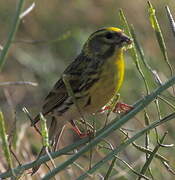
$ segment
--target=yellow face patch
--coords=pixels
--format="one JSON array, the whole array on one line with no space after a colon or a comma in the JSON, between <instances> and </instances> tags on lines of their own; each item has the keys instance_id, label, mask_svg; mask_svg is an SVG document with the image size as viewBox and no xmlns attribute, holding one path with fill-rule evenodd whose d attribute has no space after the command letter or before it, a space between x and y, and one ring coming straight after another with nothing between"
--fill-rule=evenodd
<instances>
[{"instance_id":1,"label":"yellow face patch","mask_svg":"<svg viewBox=\"0 0 175 180\"><path fill-rule=\"evenodd\" d=\"M106 30L118 32L124 32L120 29L115 27L108 27L110 28L106 28Z\"/></svg>"}]
</instances>

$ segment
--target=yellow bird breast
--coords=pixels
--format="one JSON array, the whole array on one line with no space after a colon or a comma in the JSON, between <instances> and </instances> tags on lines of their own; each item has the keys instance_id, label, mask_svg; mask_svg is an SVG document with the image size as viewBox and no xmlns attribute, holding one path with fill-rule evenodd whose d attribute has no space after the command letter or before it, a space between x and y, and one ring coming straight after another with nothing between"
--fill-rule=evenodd
<instances>
[{"instance_id":1,"label":"yellow bird breast","mask_svg":"<svg viewBox=\"0 0 175 180\"><path fill-rule=\"evenodd\" d=\"M125 68L123 55L123 51L124 50L120 49L111 57L105 62L102 68L102 70L99 81L90 89L91 99L91 104L88 111L92 111L95 112L97 111L110 101L116 92L118 92L118 91L122 84L124 76L124 68Z\"/></svg>"}]
</instances>

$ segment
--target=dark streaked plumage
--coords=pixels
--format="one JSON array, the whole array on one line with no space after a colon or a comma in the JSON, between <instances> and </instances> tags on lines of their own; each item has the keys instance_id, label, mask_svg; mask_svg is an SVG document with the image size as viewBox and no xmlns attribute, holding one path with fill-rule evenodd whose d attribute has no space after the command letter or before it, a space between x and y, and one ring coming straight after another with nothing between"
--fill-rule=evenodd
<instances>
[{"instance_id":1,"label":"dark streaked plumage","mask_svg":"<svg viewBox=\"0 0 175 180\"><path fill-rule=\"evenodd\" d=\"M131 41L120 29L111 27L112 28L106 28L99 30L92 34L84 45L82 50L80 54L66 69L63 74L69 76L69 82L74 93L77 103L80 108L82 114L98 112L97 111L110 101L114 94L120 87L123 81L124 71L123 49L123 45L131 43ZM73 102L73 98L69 96L67 92L66 87L62 79L59 79L51 91L45 99L42 109L43 116L49 115L53 117L53 120L57 122L54 128L52 128L52 133L50 130L50 139L53 139L54 136L60 133L61 129L67 121L78 119L82 116L80 114L77 110L77 108ZM38 115L34 120L34 124L40 120Z\"/></svg>"}]
</instances>

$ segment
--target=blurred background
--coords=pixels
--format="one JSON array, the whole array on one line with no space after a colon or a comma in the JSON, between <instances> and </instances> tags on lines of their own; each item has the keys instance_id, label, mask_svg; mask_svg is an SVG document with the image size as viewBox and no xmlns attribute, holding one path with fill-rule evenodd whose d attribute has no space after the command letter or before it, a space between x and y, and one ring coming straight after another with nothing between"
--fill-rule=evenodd
<instances>
[{"instance_id":1,"label":"blurred background","mask_svg":"<svg viewBox=\"0 0 175 180\"><path fill-rule=\"evenodd\" d=\"M57 80L59 79L66 66L70 64L81 50L83 44L91 33L102 27L113 26L122 28L119 16L119 9L122 8L127 18L129 24L133 24L137 38L144 51L146 60L152 69L156 70L163 83L171 76L170 70L165 62L156 39L155 34L150 24L148 13L148 5L146 0L137 0L133 1L123 0L90 0L86 1L78 0L74 1L58 0L49 1L45 0L40 1L28 0L25 4L25 9L35 2L35 7L21 22L17 34L9 52L6 63L0 75L0 82L15 81L28 81L37 83L38 86L23 85L19 86L1 86L0 91L0 107L5 116L7 131L11 133L14 128L14 122L16 118L17 139L13 148L17 156L22 163L34 160L41 146L41 139L32 127L30 127L30 121L22 110L23 106L27 108L33 117L39 112L44 98ZM136 68L135 64L128 52L126 52L126 71L124 83L120 91L121 101L132 105L146 94L144 83ZM156 10L156 14L161 27L167 48L169 60L173 69L175 65L174 57L175 45L175 38L172 33L164 6L169 5L173 15L175 10L175 2L172 0L150 0ZM15 12L16 0L0 0L0 43L3 47L7 39L13 20ZM145 155L130 145L120 156L139 172L145 161ZM110 178L122 180L127 179L136 179L137 176L123 164L117 160ZM155 179L174 179L174 176L163 166L159 160L155 159L151 165L153 175ZM146 109L151 121L157 120L161 116L166 115L173 111L167 104L160 101L160 108L161 114L159 114L154 102ZM169 132L165 143L173 145L175 136L174 131L175 126L172 120L157 129L161 136L165 131ZM145 126L143 111L126 124L125 128L135 131ZM56 179L75 179L83 172L76 166L62 172ZM170 162L171 167L175 166L174 148L161 148L160 151ZM120 132L116 132L108 139L114 146L121 143L124 137ZM155 80L151 73L143 68L151 91L156 88ZM36 175L32 177L26 174L22 179L39 179L47 172L47 168L42 167ZM94 150L94 154L97 154L96 158L93 163L101 159L105 154L107 150L99 149L101 150ZM76 162L87 166L84 169L88 168L89 159L87 154ZM165 94L169 102L174 103L174 96L171 87ZM150 147L154 147L156 143L155 131L151 131L150 136ZM0 171L4 171L6 167L5 162L1 155L3 149L0 149ZM101 114L97 116L99 128L103 126L104 121L100 121L104 118ZM99 174L104 175L110 163L100 169ZM143 139L138 140L138 144L144 145L144 136ZM59 161L64 161L68 157L62 157ZM97 175L92 179L101 179ZM112 118L119 115L111 114ZM64 137L69 139L69 136Z\"/></svg>"}]
</instances>

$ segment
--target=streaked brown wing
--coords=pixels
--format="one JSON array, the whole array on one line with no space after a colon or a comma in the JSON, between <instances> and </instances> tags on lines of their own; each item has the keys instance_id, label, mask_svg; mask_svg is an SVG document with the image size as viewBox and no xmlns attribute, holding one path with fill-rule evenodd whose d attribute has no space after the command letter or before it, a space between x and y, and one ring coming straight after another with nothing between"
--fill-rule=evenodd
<instances>
[{"instance_id":1,"label":"streaked brown wing","mask_svg":"<svg viewBox=\"0 0 175 180\"><path fill-rule=\"evenodd\" d=\"M81 54L76 58L76 60L69 65L64 72L64 74L67 74L73 78L68 80L74 93L79 92L79 88L85 83L84 81L85 79L81 77L85 76L82 74L85 73L87 70L88 65L91 64L92 60ZM59 107L68 97L67 89L66 88L64 83L62 79L61 79L57 81L57 82L46 98L43 104L42 111L43 115L46 115L54 110L54 109ZM37 116L34 120L33 124L37 123L39 120L39 116Z\"/></svg>"},{"instance_id":2,"label":"streaked brown wing","mask_svg":"<svg viewBox=\"0 0 175 180\"><path fill-rule=\"evenodd\" d=\"M42 109L42 112L44 116L48 114L53 112L56 108L60 108L58 107L62 105L62 104L68 97L67 89L66 88L64 83L62 79L60 79L55 85L46 98L45 98ZM77 89L81 83L81 80L77 78L76 80L71 80L69 81L71 85L73 92L76 92L77 90ZM32 125L33 125L39 121L40 119L39 115L37 115L32 123Z\"/></svg>"},{"instance_id":3,"label":"streaked brown wing","mask_svg":"<svg viewBox=\"0 0 175 180\"><path fill-rule=\"evenodd\" d=\"M95 62L95 60L93 60L82 54L80 54L76 59L76 60L69 65L64 72L65 76L67 74L69 77L69 82L74 93L77 93L85 88L85 89L92 85L94 82L95 81L99 80L98 79L96 76L96 74L98 74L96 69L99 61ZM45 115L53 111L55 108L60 106L68 97L67 89L66 88L64 83L62 79L60 79L55 85L51 91L45 99L43 107L43 114ZM95 71L94 69L95 67Z\"/></svg>"},{"instance_id":4,"label":"streaked brown wing","mask_svg":"<svg viewBox=\"0 0 175 180\"><path fill-rule=\"evenodd\" d=\"M83 76L81 76L86 69L87 68L87 64L89 64L89 61L87 61L87 58L81 54L76 58L74 62L73 62L68 66L64 72L65 76L67 74L69 77L69 82L74 93L76 93L83 82L82 77ZM68 95L65 85L62 79L60 79L55 85L51 91L45 99L43 107L43 114L45 115L54 110L55 107L58 107L67 99Z\"/></svg>"},{"instance_id":5,"label":"streaked brown wing","mask_svg":"<svg viewBox=\"0 0 175 180\"><path fill-rule=\"evenodd\" d=\"M66 92L66 88L63 81L62 80L61 78L55 85L46 98L45 97L44 103L42 109L42 113L45 115L54 110L55 106L59 106L60 105L67 99L68 95L67 90Z\"/></svg>"}]
</instances>

